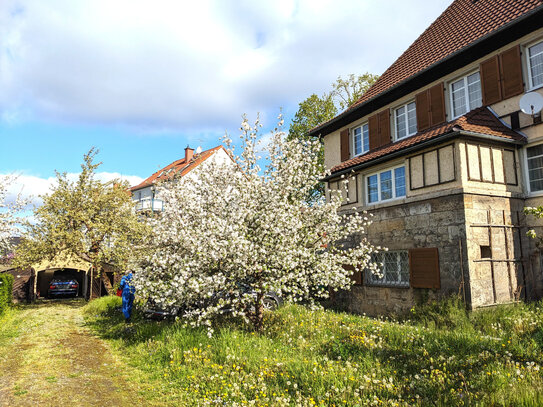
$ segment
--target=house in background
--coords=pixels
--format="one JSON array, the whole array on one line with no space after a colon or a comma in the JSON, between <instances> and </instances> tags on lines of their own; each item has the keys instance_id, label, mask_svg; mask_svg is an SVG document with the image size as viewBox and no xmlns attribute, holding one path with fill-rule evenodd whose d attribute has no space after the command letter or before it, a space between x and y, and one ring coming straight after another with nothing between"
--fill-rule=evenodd
<instances>
[{"instance_id":1,"label":"house in background","mask_svg":"<svg viewBox=\"0 0 543 407\"><path fill-rule=\"evenodd\" d=\"M175 161L156 172L139 184L130 189L136 206L136 211L148 212L161 212L164 208L164 203L157 191L156 187L157 183L170 179L175 176L196 175L198 171L193 171L200 168L203 163L212 161L216 163L234 162L223 146L218 146L211 149L200 152L200 147L196 151L189 147L185 148L185 157Z\"/></svg>"},{"instance_id":2,"label":"house in background","mask_svg":"<svg viewBox=\"0 0 543 407\"><path fill-rule=\"evenodd\" d=\"M354 274L355 284L351 291L339 294L335 300L350 311L374 314L405 311L418 302L459 292L471 308L541 297L543 292L542 255L532 239L526 237L527 228L538 227L536 220L523 214L523 207L543 205L543 128L537 100L543 99L543 0L455 0L438 18L383 74L361 99L335 118L313 129L310 134L324 139L325 167L332 172L326 179L328 199L333 191L339 190L345 199L341 210L346 213L366 210L373 215L373 224L367 229L370 243L389 248L373 257L383 265L382 278L368 273ZM530 101L537 106L530 111Z\"/></svg>"}]
</instances>

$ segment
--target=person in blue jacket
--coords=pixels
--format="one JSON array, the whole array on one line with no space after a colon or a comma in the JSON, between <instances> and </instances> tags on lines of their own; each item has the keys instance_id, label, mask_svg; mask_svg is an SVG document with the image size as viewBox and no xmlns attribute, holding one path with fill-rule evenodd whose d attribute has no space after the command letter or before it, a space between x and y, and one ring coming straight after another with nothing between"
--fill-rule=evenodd
<instances>
[{"instance_id":1,"label":"person in blue jacket","mask_svg":"<svg viewBox=\"0 0 543 407\"><path fill-rule=\"evenodd\" d=\"M131 271L128 274L122 277L120 284L120 288L122 291L122 311L124 315L126 323L129 323L131 318L132 308L134 300L135 295L135 287L131 284L132 276L133 278Z\"/></svg>"}]
</instances>

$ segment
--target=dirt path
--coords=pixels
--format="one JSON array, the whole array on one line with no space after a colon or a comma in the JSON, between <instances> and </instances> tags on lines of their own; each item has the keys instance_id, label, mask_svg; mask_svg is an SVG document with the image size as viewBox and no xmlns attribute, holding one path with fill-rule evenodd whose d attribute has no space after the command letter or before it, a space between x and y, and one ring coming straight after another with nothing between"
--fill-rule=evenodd
<instances>
[{"instance_id":1,"label":"dirt path","mask_svg":"<svg viewBox=\"0 0 543 407\"><path fill-rule=\"evenodd\" d=\"M119 358L115 356L106 343L91 334L85 326L80 310L85 303L80 301L58 300L29 305L16 312L17 317L5 322L4 337L0 339L0 406L122 406L147 405L139 400L126 375L127 368Z\"/></svg>"}]
</instances>

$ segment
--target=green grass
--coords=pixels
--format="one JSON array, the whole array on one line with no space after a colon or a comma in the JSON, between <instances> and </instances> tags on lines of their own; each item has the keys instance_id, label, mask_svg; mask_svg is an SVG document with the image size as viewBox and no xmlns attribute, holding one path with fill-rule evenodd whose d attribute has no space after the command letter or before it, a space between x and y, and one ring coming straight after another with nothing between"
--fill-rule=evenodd
<instances>
[{"instance_id":1,"label":"green grass","mask_svg":"<svg viewBox=\"0 0 543 407\"><path fill-rule=\"evenodd\" d=\"M329 311L312 311L299 306L287 306L267 315L264 333L255 333L239 322L228 320L218 322L213 337L209 338L205 329L187 328L178 323L144 321L136 312L133 324L127 328L118 309L119 298L106 297L90 303L85 310L87 323L96 333L113 343L131 365L141 372L141 380L152 384L152 389L163 402L184 405L321 405L325 406L408 405L437 405L448 406L473 405L534 406L543 405L543 378L539 369L543 362L543 312L540 304L519 304L466 313L458 301L453 300L412 310L408 320L374 319Z\"/></svg>"}]
</instances>

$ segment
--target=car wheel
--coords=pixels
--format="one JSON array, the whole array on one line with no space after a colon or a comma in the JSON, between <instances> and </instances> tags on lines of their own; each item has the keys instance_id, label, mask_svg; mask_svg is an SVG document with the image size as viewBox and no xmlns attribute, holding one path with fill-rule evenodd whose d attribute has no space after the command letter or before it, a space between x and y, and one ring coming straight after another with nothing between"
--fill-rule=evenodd
<instances>
[{"instance_id":1,"label":"car wheel","mask_svg":"<svg viewBox=\"0 0 543 407\"><path fill-rule=\"evenodd\" d=\"M276 300L273 298L269 297L266 297L262 300L263 308L270 311L276 310L278 308L278 304Z\"/></svg>"}]
</instances>

